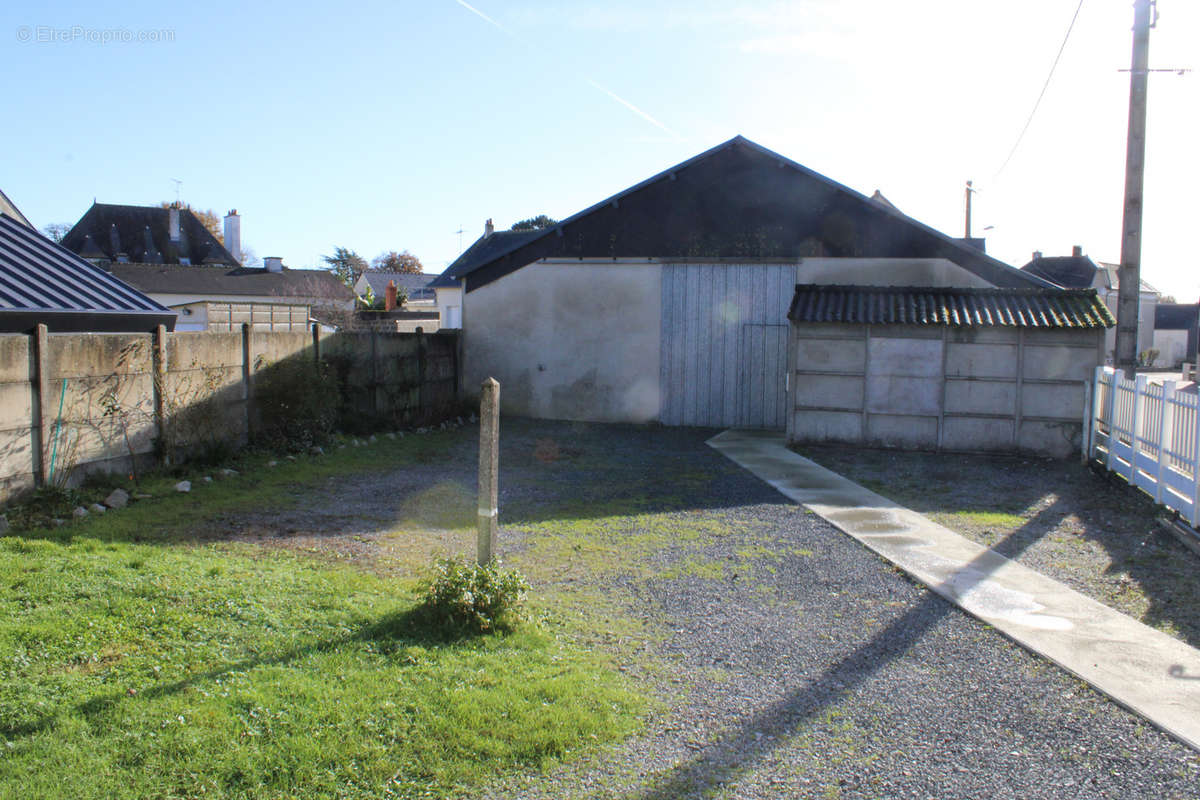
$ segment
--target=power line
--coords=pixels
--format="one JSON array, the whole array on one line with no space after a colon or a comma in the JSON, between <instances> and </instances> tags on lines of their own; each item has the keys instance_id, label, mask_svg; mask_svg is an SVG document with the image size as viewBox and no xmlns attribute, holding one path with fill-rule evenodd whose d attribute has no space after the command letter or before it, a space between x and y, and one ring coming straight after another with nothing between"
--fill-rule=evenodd
<instances>
[{"instance_id":1,"label":"power line","mask_svg":"<svg viewBox=\"0 0 1200 800\"><path fill-rule=\"evenodd\" d=\"M1079 0L1078 4L1056 56L1035 103L1021 131L1004 161L993 177L993 181L1003 172L1017 150L1024 136L1029 128L1049 86L1055 71L1060 61L1084 2L1084 0Z\"/></svg>"}]
</instances>

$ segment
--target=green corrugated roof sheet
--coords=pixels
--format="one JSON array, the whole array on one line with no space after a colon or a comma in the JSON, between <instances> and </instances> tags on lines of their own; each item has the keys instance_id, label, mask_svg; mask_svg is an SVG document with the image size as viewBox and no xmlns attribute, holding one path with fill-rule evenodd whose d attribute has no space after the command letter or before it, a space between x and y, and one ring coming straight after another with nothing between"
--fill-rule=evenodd
<instances>
[{"instance_id":1,"label":"green corrugated roof sheet","mask_svg":"<svg viewBox=\"0 0 1200 800\"><path fill-rule=\"evenodd\" d=\"M1093 289L1065 290L1049 289L951 288L850 286L797 284L788 316L794 322L968 326L1006 326L1035 328L1102 329L1115 325L1115 320Z\"/></svg>"}]
</instances>

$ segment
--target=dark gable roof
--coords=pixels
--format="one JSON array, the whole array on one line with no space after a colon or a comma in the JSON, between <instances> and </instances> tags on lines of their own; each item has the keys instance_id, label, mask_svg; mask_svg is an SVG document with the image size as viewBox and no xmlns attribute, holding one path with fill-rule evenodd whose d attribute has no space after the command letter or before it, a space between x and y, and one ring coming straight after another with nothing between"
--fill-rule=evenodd
<instances>
[{"instance_id":1,"label":"dark gable roof","mask_svg":"<svg viewBox=\"0 0 1200 800\"><path fill-rule=\"evenodd\" d=\"M181 240L173 247L169 237L169 208L94 203L62 240L63 247L83 256L86 249L94 259L98 250L106 258L116 261L118 252L123 252L131 262L178 264L185 258L193 265L208 264L239 266L237 261L189 209L180 209Z\"/></svg>"},{"instance_id":2,"label":"dark gable roof","mask_svg":"<svg viewBox=\"0 0 1200 800\"><path fill-rule=\"evenodd\" d=\"M151 331L159 324L174 328L176 314L106 272L58 245L6 214L0 213L0 332L25 332L44 322L53 331L128 332Z\"/></svg>"},{"instance_id":3,"label":"dark gable roof","mask_svg":"<svg viewBox=\"0 0 1200 800\"><path fill-rule=\"evenodd\" d=\"M1020 269L1064 288L1088 288L1092 287L1098 266L1089 256L1067 256L1063 257L1040 257L1030 261Z\"/></svg>"},{"instance_id":4,"label":"dark gable roof","mask_svg":"<svg viewBox=\"0 0 1200 800\"><path fill-rule=\"evenodd\" d=\"M439 276L429 285L434 288L457 287L461 278L500 256L506 255L522 245L535 239L542 235L543 229L532 231L501 231L479 238L465 251Z\"/></svg>"},{"instance_id":5,"label":"dark gable roof","mask_svg":"<svg viewBox=\"0 0 1200 800\"><path fill-rule=\"evenodd\" d=\"M285 268L282 272L273 272L260 268L124 263L113 263L107 266L113 275L145 292L154 294L247 295L316 298L343 301L352 299L353 293L331 273L325 270L294 270Z\"/></svg>"},{"instance_id":6,"label":"dark gable roof","mask_svg":"<svg viewBox=\"0 0 1200 800\"><path fill-rule=\"evenodd\" d=\"M377 297L382 298L389 282L394 280L398 288L403 288L409 301L418 300L434 299L435 293L430 286L431 282L439 276L422 273L404 273L368 271L363 273L363 277Z\"/></svg>"},{"instance_id":7,"label":"dark gable roof","mask_svg":"<svg viewBox=\"0 0 1200 800\"><path fill-rule=\"evenodd\" d=\"M888 203L873 200L746 139L738 136L621 192L546 229L519 236L496 234L476 241L433 285L454 285L464 277L468 292L542 258L797 258L808 256L946 258L994 285L1008 287L1045 287L1046 281L1016 269L900 213Z\"/></svg>"},{"instance_id":8,"label":"dark gable roof","mask_svg":"<svg viewBox=\"0 0 1200 800\"><path fill-rule=\"evenodd\" d=\"M1031 288L1027 289L975 289L907 287L842 286L803 284L796 287L788 318L794 322L811 323L841 323L887 325L1005 326L1039 328L1103 329L1115 325L1115 321L1093 289L1072 290Z\"/></svg>"}]
</instances>

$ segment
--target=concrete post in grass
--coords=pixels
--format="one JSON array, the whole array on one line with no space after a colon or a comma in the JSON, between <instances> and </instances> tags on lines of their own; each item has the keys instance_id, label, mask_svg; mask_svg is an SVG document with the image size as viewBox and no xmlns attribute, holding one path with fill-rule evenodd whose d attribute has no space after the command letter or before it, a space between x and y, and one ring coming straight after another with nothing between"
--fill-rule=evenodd
<instances>
[{"instance_id":1,"label":"concrete post in grass","mask_svg":"<svg viewBox=\"0 0 1200 800\"><path fill-rule=\"evenodd\" d=\"M484 565L494 557L498 520L498 445L499 423L499 382L490 377L483 381L481 388L479 474L477 532L477 562Z\"/></svg>"}]
</instances>

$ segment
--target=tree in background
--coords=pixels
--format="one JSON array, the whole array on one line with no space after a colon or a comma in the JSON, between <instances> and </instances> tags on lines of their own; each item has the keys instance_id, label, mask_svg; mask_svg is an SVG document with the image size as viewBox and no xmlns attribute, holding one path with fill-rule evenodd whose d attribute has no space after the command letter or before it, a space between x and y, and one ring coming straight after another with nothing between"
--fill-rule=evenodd
<instances>
[{"instance_id":1,"label":"tree in background","mask_svg":"<svg viewBox=\"0 0 1200 800\"><path fill-rule=\"evenodd\" d=\"M241 261L242 267L262 267L262 262L252 247L248 245L242 245Z\"/></svg>"},{"instance_id":2,"label":"tree in background","mask_svg":"<svg viewBox=\"0 0 1200 800\"><path fill-rule=\"evenodd\" d=\"M191 207L190 204L182 203L181 208L190 211L217 240L224 246L223 227L223 219L210 209L206 210L202 210ZM164 201L158 205L162 208L170 208L177 203Z\"/></svg>"},{"instance_id":3,"label":"tree in background","mask_svg":"<svg viewBox=\"0 0 1200 800\"><path fill-rule=\"evenodd\" d=\"M69 232L72 226L66 223L51 223L43 227L42 232L55 243L61 243L67 232Z\"/></svg>"},{"instance_id":4,"label":"tree in background","mask_svg":"<svg viewBox=\"0 0 1200 800\"><path fill-rule=\"evenodd\" d=\"M371 261L371 270L385 272L423 274L423 265L417 257L405 249L403 252L390 251L381 254Z\"/></svg>"},{"instance_id":5,"label":"tree in background","mask_svg":"<svg viewBox=\"0 0 1200 800\"><path fill-rule=\"evenodd\" d=\"M544 214L517 222L509 229L512 231L530 231L539 230L551 227L557 224L557 221Z\"/></svg>"},{"instance_id":6,"label":"tree in background","mask_svg":"<svg viewBox=\"0 0 1200 800\"><path fill-rule=\"evenodd\" d=\"M361 273L367 270L369 266L365 259L354 251L343 247L335 247L335 253L331 256L322 256L322 258L338 279L348 287L352 287Z\"/></svg>"}]
</instances>

